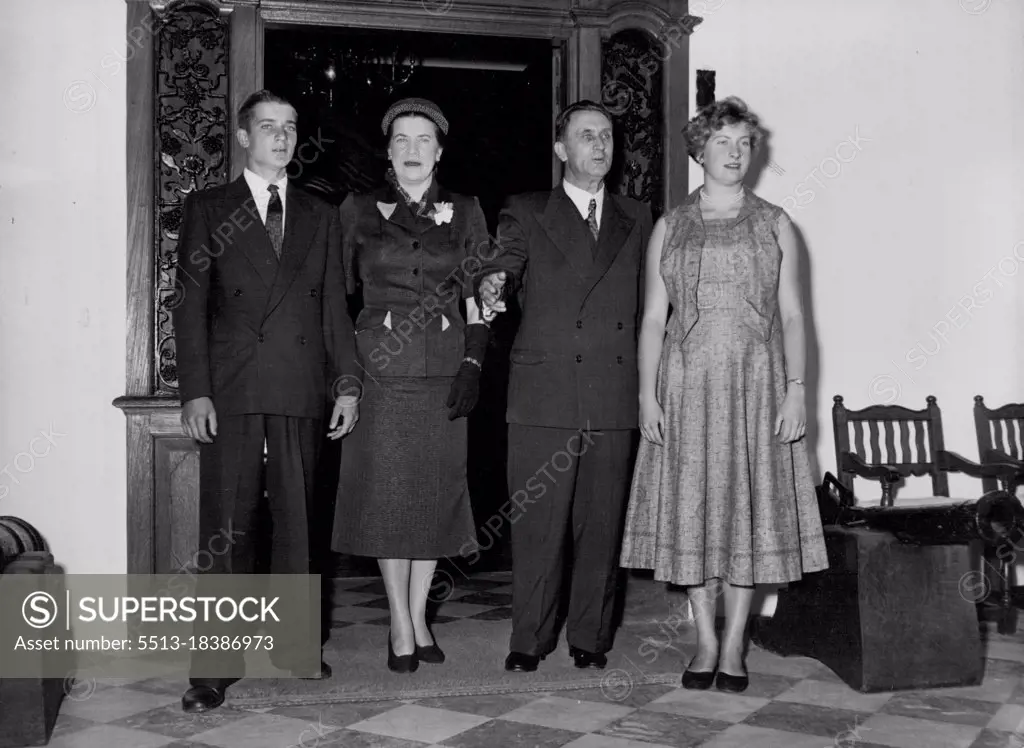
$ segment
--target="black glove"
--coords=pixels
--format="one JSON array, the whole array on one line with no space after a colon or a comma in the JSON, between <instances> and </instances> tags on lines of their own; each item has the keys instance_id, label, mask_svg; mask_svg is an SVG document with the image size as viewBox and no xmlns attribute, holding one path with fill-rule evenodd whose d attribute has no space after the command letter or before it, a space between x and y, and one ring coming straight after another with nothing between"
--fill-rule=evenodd
<instances>
[{"instance_id":1,"label":"black glove","mask_svg":"<svg viewBox=\"0 0 1024 748\"><path fill-rule=\"evenodd\" d=\"M466 325L464 334L465 348L464 356L473 359L482 367L484 360L490 337L490 329L486 324L480 323Z\"/></svg>"},{"instance_id":2,"label":"black glove","mask_svg":"<svg viewBox=\"0 0 1024 748\"><path fill-rule=\"evenodd\" d=\"M490 334L489 328L484 324L477 323L465 326L465 358L455 377L446 404L450 408L449 420L468 416L478 402L480 385L479 381Z\"/></svg>"},{"instance_id":3,"label":"black glove","mask_svg":"<svg viewBox=\"0 0 1024 748\"><path fill-rule=\"evenodd\" d=\"M475 363L464 361L461 366L453 382L446 404L450 409L448 419L452 420L469 415L478 402L479 397L481 369Z\"/></svg>"}]
</instances>

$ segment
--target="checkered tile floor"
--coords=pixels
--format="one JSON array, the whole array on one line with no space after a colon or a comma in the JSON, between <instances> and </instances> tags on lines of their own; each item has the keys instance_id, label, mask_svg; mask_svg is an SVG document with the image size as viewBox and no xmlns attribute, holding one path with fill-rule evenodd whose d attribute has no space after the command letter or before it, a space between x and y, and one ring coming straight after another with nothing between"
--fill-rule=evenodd
<instances>
[{"instance_id":1,"label":"checkered tile floor","mask_svg":"<svg viewBox=\"0 0 1024 748\"><path fill-rule=\"evenodd\" d=\"M430 601L443 601L431 620L433 626L467 618L494 621L511 620L512 587L509 573L487 573L465 577L445 571L438 571L429 596ZM353 580L337 579L333 602L334 606L332 615L333 627L338 628L354 623L390 626L389 607L383 580Z\"/></svg>"},{"instance_id":2,"label":"checkered tile floor","mask_svg":"<svg viewBox=\"0 0 1024 748\"><path fill-rule=\"evenodd\" d=\"M875 748L882 746L913 748L1024 748L1024 632L1012 637L989 635L985 681L979 687L867 695L852 691L818 662L804 658L781 658L753 648L747 660L752 686L743 695L688 691L671 686L641 685L611 702L600 689L282 708L244 711L228 704L208 715L190 716L180 712L181 682L161 679L108 682L73 690L62 709L50 748L376 748L820 748ZM483 579L459 580L460 595L442 608L447 617L508 616L508 579L490 575ZM335 615L339 627L353 621L383 623L380 583L363 580L344 581Z\"/></svg>"}]
</instances>

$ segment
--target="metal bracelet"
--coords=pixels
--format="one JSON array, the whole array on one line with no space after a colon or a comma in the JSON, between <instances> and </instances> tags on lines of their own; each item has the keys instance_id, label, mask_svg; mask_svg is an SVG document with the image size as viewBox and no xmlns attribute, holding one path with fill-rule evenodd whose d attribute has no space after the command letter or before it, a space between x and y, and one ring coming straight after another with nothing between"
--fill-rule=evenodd
<instances>
[{"instance_id":1,"label":"metal bracelet","mask_svg":"<svg viewBox=\"0 0 1024 748\"><path fill-rule=\"evenodd\" d=\"M467 356L462 359L465 364L466 362L471 363L477 366L477 368L482 369L482 365L480 361L472 357Z\"/></svg>"}]
</instances>

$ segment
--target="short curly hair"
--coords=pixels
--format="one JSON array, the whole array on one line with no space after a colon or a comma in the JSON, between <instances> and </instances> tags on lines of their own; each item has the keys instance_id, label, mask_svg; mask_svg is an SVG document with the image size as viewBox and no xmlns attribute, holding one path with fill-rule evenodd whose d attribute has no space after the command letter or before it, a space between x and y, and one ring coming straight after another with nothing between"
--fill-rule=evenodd
<instances>
[{"instance_id":1,"label":"short curly hair","mask_svg":"<svg viewBox=\"0 0 1024 748\"><path fill-rule=\"evenodd\" d=\"M729 125L745 124L751 133L751 150L755 152L767 136L766 130L761 126L759 117L749 110L745 102L737 97L728 97L703 107L688 123L683 132L686 141L688 154L695 162L700 163L698 156L702 154L707 142L714 133Z\"/></svg>"}]
</instances>

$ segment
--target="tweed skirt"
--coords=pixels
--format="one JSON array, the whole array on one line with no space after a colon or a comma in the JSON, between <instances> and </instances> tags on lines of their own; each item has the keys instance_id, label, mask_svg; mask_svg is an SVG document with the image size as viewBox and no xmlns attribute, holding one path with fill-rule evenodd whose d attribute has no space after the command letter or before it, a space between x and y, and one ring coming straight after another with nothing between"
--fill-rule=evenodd
<instances>
[{"instance_id":1,"label":"tweed skirt","mask_svg":"<svg viewBox=\"0 0 1024 748\"><path fill-rule=\"evenodd\" d=\"M333 550L347 554L380 558L434 559L456 556L473 551L476 535L467 481L467 419L449 420L446 403L453 377L422 378L380 377L366 381L360 406L360 418L354 430L343 440L340 476L333 533Z\"/></svg>"}]
</instances>

